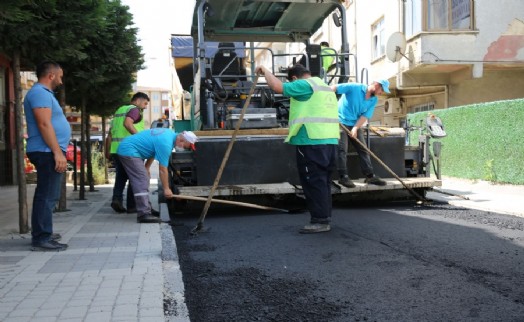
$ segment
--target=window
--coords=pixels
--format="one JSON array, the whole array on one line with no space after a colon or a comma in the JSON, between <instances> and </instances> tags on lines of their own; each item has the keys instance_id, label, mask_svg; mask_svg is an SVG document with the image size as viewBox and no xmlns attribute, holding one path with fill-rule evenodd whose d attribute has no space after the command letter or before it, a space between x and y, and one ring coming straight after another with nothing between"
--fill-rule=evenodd
<instances>
[{"instance_id":1,"label":"window","mask_svg":"<svg viewBox=\"0 0 524 322\"><path fill-rule=\"evenodd\" d=\"M463 30L469 30L473 29L472 9L472 0L404 0L404 30L407 37L412 36L422 31L440 31ZM424 24L422 18L424 16Z\"/></svg>"},{"instance_id":2,"label":"window","mask_svg":"<svg viewBox=\"0 0 524 322\"><path fill-rule=\"evenodd\" d=\"M404 16L405 14L404 22L404 29L406 37L410 37L421 32L422 30L422 21L421 17L422 11L422 4L421 0L405 0L404 3Z\"/></svg>"},{"instance_id":3,"label":"window","mask_svg":"<svg viewBox=\"0 0 524 322\"><path fill-rule=\"evenodd\" d=\"M376 24L372 25L372 59L377 59L385 55L385 41L384 36L385 38L384 23L384 18L381 18Z\"/></svg>"}]
</instances>

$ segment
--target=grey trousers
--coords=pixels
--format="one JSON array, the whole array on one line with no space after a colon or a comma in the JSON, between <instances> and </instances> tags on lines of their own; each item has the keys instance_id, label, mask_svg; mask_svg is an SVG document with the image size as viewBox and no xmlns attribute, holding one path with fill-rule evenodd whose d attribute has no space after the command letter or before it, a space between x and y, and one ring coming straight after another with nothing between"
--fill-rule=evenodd
<instances>
[{"instance_id":1,"label":"grey trousers","mask_svg":"<svg viewBox=\"0 0 524 322\"><path fill-rule=\"evenodd\" d=\"M151 207L149 197L149 188L150 178L144 164L144 160L140 158L119 155L119 158L128 176L134 195L138 217L146 215L151 215Z\"/></svg>"},{"instance_id":2,"label":"grey trousers","mask_svg":"<svg viewBox=\"0 0 524 322\"><path fill-rule=\"evenodd\" d=\"M348 134L341 128L339 143L338 147L337 164L337 169L340 177L348 175L347 161L348 141L351 141L351 143L355 149L359 156L360 163L361 169L363 173L366 177L371 177L374 175L374 171L371 162L369 153L358 144L349 138ZM365 141L362 129L358 129L357 135L357 139L361 142L365 144ZM345 126L350 130L354 127L349 126Z\"/></svg>"}]
</instances>

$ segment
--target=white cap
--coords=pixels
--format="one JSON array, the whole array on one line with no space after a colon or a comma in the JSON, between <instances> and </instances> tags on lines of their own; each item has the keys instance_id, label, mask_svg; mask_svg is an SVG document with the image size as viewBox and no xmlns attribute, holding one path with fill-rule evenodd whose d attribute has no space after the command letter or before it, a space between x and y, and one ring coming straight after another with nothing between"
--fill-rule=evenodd
<instances>
[{"instance_id":1,"label":"white cap","mask_svg":"<svg viewBox=\"0 0 524 322\"><path fill-rule=\"evenodd\" d=\"M185 140L186 140L190 143L193 144L198 141L198 138L193 132L189 131L184 131L181 133Z\"/></svg>"}]
</instances>

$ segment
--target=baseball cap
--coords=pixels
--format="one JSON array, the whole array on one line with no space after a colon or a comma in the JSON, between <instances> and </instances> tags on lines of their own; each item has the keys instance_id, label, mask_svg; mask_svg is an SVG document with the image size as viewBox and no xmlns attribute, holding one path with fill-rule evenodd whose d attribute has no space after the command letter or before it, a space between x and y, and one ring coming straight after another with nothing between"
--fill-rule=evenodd
<instances>
[{"instance_id":1,"label":"baseball cap","mask_svg":"<svg viewBox=\"0 0 524 322\"><path fill-rule=\"evenodd\" d=\"M389 84L390 84L388 80L377 80L376 82L380 84L381 84L382 88L384 92L389 94L390 93L389 88Z\"/></svg>"},{"instance_id":2,"label":"baseball cap","mask_svg":"<svg viewBox=\"0 0 524 322\"><path fill-rule=\"evenodd\" d=\"M198 141L198 137L192 132L190 131L184 131L183 130L182 135L186 141L187 140L189 143L193 144L197 142Z\"/></svg>"}]
</instances>

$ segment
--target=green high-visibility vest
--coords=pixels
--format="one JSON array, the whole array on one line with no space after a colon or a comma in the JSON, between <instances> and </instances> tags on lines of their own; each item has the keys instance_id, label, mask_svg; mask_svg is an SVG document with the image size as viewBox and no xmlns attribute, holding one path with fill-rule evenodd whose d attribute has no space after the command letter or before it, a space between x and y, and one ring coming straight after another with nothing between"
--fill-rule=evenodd
<instances>
[{"instance_id":1,"label":"green high-visibility vest","mask_svg":"<svg viewBox=\"0 0 524 322\"><path fill-rule=\"evenodd\" d=\"M322 67L324 68L325 72L327 72L329 68L333 63L335 59L335 56L331 56L336 54L336 51L331 48L327 47L322 47L321 51L322 59Z\"/></svg>"},{"instance_id":2,"label":"green high-visibility vest","mask_svg":"<svg viewBox=\"0 0 524 322\"><path fill-rule=\"evenodd\" d=\"M134 105L125 105L118 108L111 123L111 144L110 153L114 154L117 153L118 147L121 141L126 137L132 135L129 131L125 128L124 123L127 113L133 108L138 108ZM143 116L140 121L134 124L135 129L139 132L144 131L144 121ZM142 111L139 112L142 114Z\"/></svg>"},{"instance_id":3,"label":"green high-visibility vest","mask_svg":"<svg viewBox=\"0 0 524 322\"><path fill-rule=\"evenodd\" d=\"M291 104L289 122L289 134L285 141L288 142L291 138L297 134L302 126L306 127L307 132L309 139L329 139L333 138L340 139L339 128L338 107L336 95L332 89L318 77L312 77L305 80L309 83L313 90L313 93L310 99L306 101L301 101L291 98Z\"/></svg>"}]
</instances>

